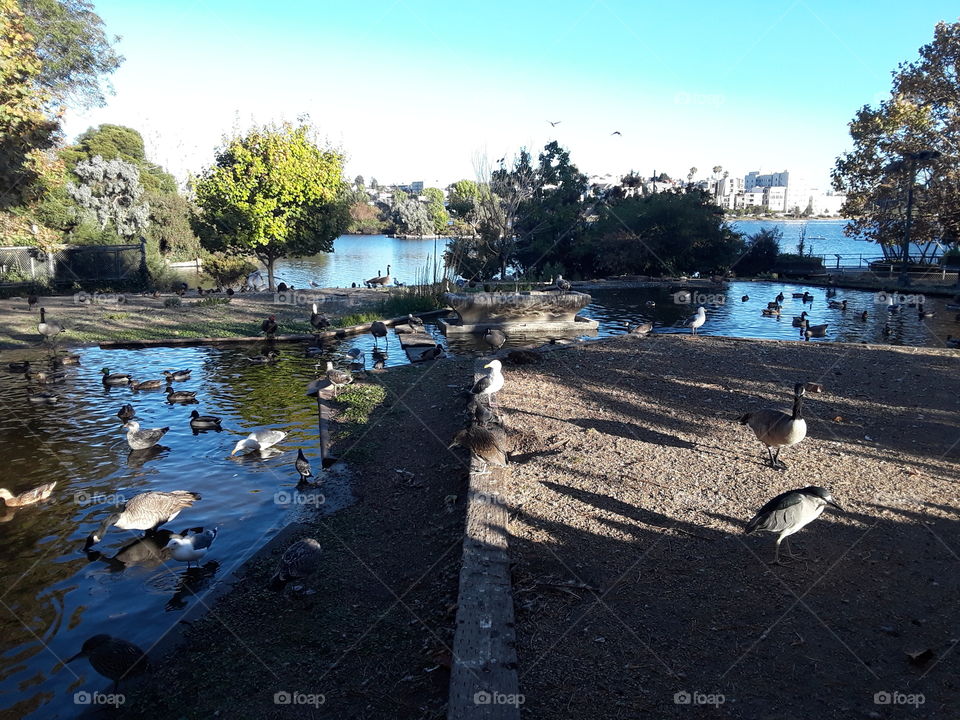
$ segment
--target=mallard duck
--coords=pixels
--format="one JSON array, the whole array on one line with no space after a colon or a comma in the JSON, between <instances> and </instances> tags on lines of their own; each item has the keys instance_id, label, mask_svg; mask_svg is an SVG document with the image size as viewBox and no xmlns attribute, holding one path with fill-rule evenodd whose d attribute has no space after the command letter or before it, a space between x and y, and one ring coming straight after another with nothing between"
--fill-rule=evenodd
<instances>
[{"instance_id":1,"label":"mallard duck","mask_svg":"<svg viewBox=\"0 0 960 720\"><path fill-rule=\"evenodd\" d=\"M647 300L644 304L645 308L651 309L656 307L656 305L655 301L651 300Z\"/></svg>"},{"instance_id":2,"label":"mallard duck","mask_svg":"<svg viewBox=\"0 0 960 720\"><path fill-rule=\"evenodd\" d=\"M563 276L558 274L552 289L562 292L566 292L570 290L571 286L570 282L564 279Z\"/></svg>"},{"instance_id":3,"label":"mallard duck","mask_svg":"<svg viewBox=\"0 0 960 720\"><path fill-rule=\"evenodd\" d=\"M29 371L25 373L25 378L30 381L40 384L55 384L65 382L66 378L66 374L63 371L53 372L40 371L34 372Z\"/></svg>"},{"instance_id":4,"label":"mallard duck","mask_svg":"<svg viewBox=\"0 0 960 720\"><path fill-rule=\"evenodd\" d=\"M283 554L278 564L277 570L271 579L269 585L270 589L281 590L289 581L306 579L315 573L319 568L322 555L320 543L312 538L303 538L290 545Z\"/></svg>"},{"instance_id":5,"label":"mallard duck","mask_svg":"<svg viewBox=\"0 0 960 720\"><path fill-rule=\"evenodd\" d=\"M135 410L131 404L124 404L117 413L117 417L124 421L132 420L135 416Z\"/></svg>"},{"instance_id":6,"label":"mallard duck","mask_svg":"<svg viewBox=\"0 0 960 720\"><path fill-rule=\"evenodd\" d=\"M141 429L139 423L135 420L128 420L123 426L127 431L126 437L128 444L132 450L143 450L148 449L156 445L165 434L169 431L169 427L149 429Z\"/></svg>"},{"instance_id":7,"label":"mallard duck","mask_svg":"<svg viewBox=\"0 0 960 720\"><path fill-rule=\"evenodd\" d=\"M278 352L271 351L266 354L249 357L247 359L252 364L271 364L277 361L278 357Z\"/></svg>"},{"instance_id":8,"label":"mallard duck","mask_svg":"<svg viewBox=\"0 0 960 720\"><path fill-rule=\"evenodd\" d=\"M246 453L265 450L279 443L286 437L287 433L282 431L266 429L263 429L252 432L248 437L238 441L234 449L231 453L231 456L239 452Z\"/></svg>"},{"instance_id":9,"label":"mallard duck","mask_svg":"<svg viewBox=\"0 0 960 720\"><path fill-rule=\"evenodd\" d=\"M9 362L7 367L10 372L26 373L30 370L31 364L29 360L24 360L26 361Z\"/></svg>"},{"instance_id":10,"label":"mallard duck","mask_svg":"<svg viewBox=\"0 0 960 720\"><path fill-rule=\"evenodd\" d=\"M81 363L81 357L79 354L71 353L67 353L61 356L52 358L49 363L53 366L75 365Z\"/></svg>"},{"instance_id":11,"label":"mallard duck","mask_svg":"<svg viewBox=\"0 0 960 720\"><path fill-rule=\"evenodd\" d=\"M419 317L408 314L407 319L407 323L414 332L424 332L424 321Z\"/></svg>"},{"instance_id":12,"label":"mallard duck","mask_svg":"<svg viewBox=\"0 0 960 720\"><path fill-rule=\"evenodd\" d=\"M0 488L0 499L2 499L7 507L21 507L34 504L40 502L49 498L58 481L55 481L50 483L46 483L25 492L14 495L4 488Z\"/></svg>"},{"instance_id":13,"label":"mallard duck","mask_svg":"<svg viewBox=\"0 0 960 720\"><path fill-rule=\"evenodd\" d=\"M136 382L131 382L130 388L135 392L143 390L156 389L163 388L164 382L160 380L146 380L148 381Z\"/></svg>"},{"instance_id":14,"label":"mallard duck","mask_svg":"<svg viewBox=\"0 0 960 720\"><path fill-rule=\"evenodd\" d=\"M59 401L59 397L55 394L50 392L34 392L29 394L28 401L35 404L46 404L50 405L55 404Z\"/></svg>"},{"instance_id":15,"label":"mallard duck","mask_svg":"<svg viewBox=\"0 0 960 720\"><path fill-rule=\"evenodd\" d=\"M802 416L802 403L805 392L805 383L795 383L793 413L788 414L779 410L766 409L742 415L739 419L740 424L749 426L754 432L756 436L767 448L771 467L783 470L787 466L778 459L782 448L796 445L806 437L807 425ZM776 447L776 454L772 451Z\"/></svg>"},{"instance_id":16,"label":"mallard duck","mask_svg":"<svg viewBox=\"0 0 960 720\"><path fill-rule=\"evenodd\" d=\"M173 371L164 370L162 373L168 383L176 381L184 381L189 379L193 370L187 369L183 370Z\"/></svg>"},{"instance_id":17,"label":"mallard duck","mask_svg":"<svg viewBox=\"0 0 960 720\"><path fill-rule=\"evenodd\" d=\"M125 640L104 634L98 634L89 638L83 643L81 651L64 662L69 663L81 657L86 657L96 672L113 681L113 692L118 691L120 680L126 677L132 677L143 674L149 670L150 666L148 657L138 646Z\"/></svg>"},{"instance_id":18,"label":"mallard duck","mask_svg":"<svg viewBox=\"0 0 960 720\"><path fill-rule=\"evenodd\" d=\"M216 416L206 415L200 415L197 410L192 410L191 415L190 424L193 429L220 429L221 423L221 418Z\"/></svg>"},{"instance_id":19,"label":"mallard duck","mask_svg":"<svg viewBox=\"0 0 960 720\"><path fill-rule=\"evenodd\" d=\"M98 528L88 536L85 546L87 550L93 545L100 542L111 525L119 529L151 531L176 518L182 510L190 507L197 501L201 500L201 495L193 492L178 490L167 492L154 491L136 494L123 505L120 511L112 513L103 520Z\"/></svg>"},{"instance_id":20,"label":"mallard duck","mask_svg":"<svg viewBox=\"0 0 960 720\"><path fill-rule=\"evenodd\" d=\"M123 373L111 373L109 368L104 367L101 371L102 376L102 381L105 386L112 386L127 385L131 383L132 379L131 375Z\"/></svg>"},{"instance_id":21,"label":"mallard duck","mask_svg":"<svg viewBox=\"0 0 960 720\"><path fill-rule=\"evenodd\" d=\"M175 391L172 387L168 386L166 391L167 403L191 403L196 402L196 391Z\"/></svg>"},{"instance_id":22,"label":"mallard duck","mask_svg":"<svg viewBox=\"0 0 960 720\"><path fill-rule=\"evenodd\" d=\"M218 528L208 530L191 534L189 530L183 535L172 534L165 548L171 551L171 556L176 560L187 563L187 568L194 562L198 563L209 551L218 534Z\"/></svg>"}]
</instances>

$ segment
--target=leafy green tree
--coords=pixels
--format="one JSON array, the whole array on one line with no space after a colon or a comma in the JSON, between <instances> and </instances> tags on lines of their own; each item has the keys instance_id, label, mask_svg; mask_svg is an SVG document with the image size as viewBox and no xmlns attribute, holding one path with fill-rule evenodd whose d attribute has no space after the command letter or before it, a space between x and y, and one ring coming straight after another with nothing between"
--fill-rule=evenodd
<instances>
[{"instance_id":1,"label":"leafy green tree","mask_svg":"<svg viewBox=\"0 0 960 720\"><path fill-rule=\"evenodd\" d=\"M467 221L470 215L475 212L479 199L479 190L478 185L475 181L464 179L454 183L449 187L448 194L448 207L449 211L459 218L463 219Z\"/></svg>"},{"instance_id":2,"label":"leafy green tree","mask_svg":"<svg viewBox=\"0 0 960 720\"><path fill-rule=\"evenodd\" d=\"M120 39L107 37L101 18L93 11L93 5L85 0L20 0L23 11L27 15L26 28L37 40L37 54L42 63L42 69L36 83L48 97L50 105L75 105L82 108L105 105L101 78L114 72L124 60L114 51L113 44Z\"/></svg>"},{"instance_id":3,"label":"leafy green tree","mask_svg":"<svg viewBox=\"0 0 960 720\"><path fill-rule=\"evenodd\" d=\"M751 276L772 271L776 264L779 255L780 241L782 237L782 231L778 226L767 228L762 228L757 232L746 239L747 250L734 264L732 268L738 275Z\"/></svg>"},{"instance_id":4,"label":"leafy green tree","mask_svg":"<svg viewBox=\"0 0 960 720\"><path fill-rule=\"evenodd\" d=\"M42 111L47 97L36 85L41 72L41 62L34 49L34 39L28 30L28 23L15 0L0 0L0 207L20 204L26 199L33 184L40 176L38 152L53 145L58 123L48 119Z\"/></svg>"},{"instance_id":5,"label":"leafy green tree","mask_svg":"<svg viewBox=\"0 0 960 720\"><path fill-rule=\"evenodd\" d=\"M447 232L450 216L444 204L444 196L443 191L437 188L425 188L423 193L428 199L427 210L433 226L433 233L437 235L441 235Z\"/></svg>"},{"instance_id":6,"label":"leafy green tree","mask_svg":"<svg viewBox=\"0 0 960 720\"><path fill-rule=\"evenodd\" d=\"M194 185L198 210L193 219L194 229L206 250L255 254L267 269L270 289L274 290L274 262L287 256L298 257L333 251L333 242L349 225L349 213L345 198L346 184L343 178L343 154L329 147L321 148L311 138L311 127L284 124L253 129L247 135L230 138L217 153L215 163L197 178Z\"/></svg>"},{"instance_id":7,"label":"leafy green tree","mask_svg":"<svg viewBox=\"0 0 960 720\"><path fill-rule=\"evenodd\" d=\"M893 74L891 97L875 106L864 105L849 124L853 148L838 158L832 173L833 187L847 196L842 212L851 219L844 231L851 235L863 235L889 247L901 243L907 228L907 199L912 201L910 230L912 241L921 243L939 239L954 243L960 240L960 138L960 80L957 70L960 65L960 23L941 22L936 25L933 40L919 50L919 59L901 65Z\"/></svg>"},{"instance_id":8,"label":"leafy green tree","mask_svg":"<svg viewBox=\"0 0 960 720\"><path fill-rule=\"evenodd\" d=\"M405 234L420 236L430 234L433 229L433 222L426 204L422 203L415 197L411 197L399 190L394 197L394 212L398 229Z\"/></svg>"},{"instance_id":9,"label":"leafy green tree","mask_svg":"<svg viewBox=\"0 0 960 720\"><path fill-rule=\"evenodd\" d=\"M81 161L73 171L80 179L80 184L67 184L68 192L77 204L94 215L102 230L111 225L120 237L129 239L143 232L150 223L150 209L148 204L142 201L143 189L140 183L139 168L134 164L118 159L107 161L96 155L93 159Z\"/></svg>"},{"instance_id":10,"label":"leafy green tree","mask_svg":"<svg viewBox=\"0 0 960 720\"><path fill-rule=\"evenodd\" d=\"M357 190L363 190L365 186L365 182L362 175L357 175L354 181L354 185Z\"/></svg>"},{"instance_id":11,"label":"leafy green tree","mask_svg":"<svg viewBox=\"0 0 960 720\"><path fill-rule=\"evenodd\" d=\"M177 185L173 176L163 170L160 166L150 162L145 155L143 138L137 130L128 127L109 124L103 124L95 128L90 128L79 136L75 144L62 149L59 153L70 171L80 160L89 159L99 155L106 160L117 158L137 165L141 172L141 182L146 190L167 193L177 193Z\"/></svg>"},{"instance_id":12,"label":"leafy green tree","mask_svg":"<svg viewBox=\"0 0 960 720\"><path fill-rule=\"evenodd\" d=\"M158 251L167 258L176 261L184 261L194 259L200 255L200 243L190 224L191 206L188 200L179 194L146 190L143 197L149 208L149 224L146 234L147 238L156 243Z\"/></svg>"}]
</instances>

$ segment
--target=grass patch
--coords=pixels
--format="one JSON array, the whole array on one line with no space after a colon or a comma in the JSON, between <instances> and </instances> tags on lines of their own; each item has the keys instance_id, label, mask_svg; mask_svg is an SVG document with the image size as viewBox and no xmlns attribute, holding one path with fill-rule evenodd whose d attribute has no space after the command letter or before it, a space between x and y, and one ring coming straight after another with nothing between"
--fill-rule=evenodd
<instances>
[{"instance_id":1,"label":"grass patch","mask_svg":"<svg viewBox=\"0 0 960 720\"><path fill-rule=\"evenodd\" d=\"M132 314L129 312L118 312L116 313L111 313L105 314L105 318L109 320L123 320L129 318Z\"/></svg>"},{"instance_id":2,"label":"grass patch","mask_svg":"<svg viewBox=\"0 0 960 720\"><path fill-rule=\"evenodd\" d=\"M192 304L200 307L226 305L230 303L231 299L229 296L225 297L220 297L208 296Z\"/></svg>"},{"instance_id":3,"label":"grass patch","mask_svg":"<svg viewBox=\"0 0 960 720\"><path fill-rule=\"evenodd\" d=\"M383 318L382 314L378 312L367 311L365 312L358 312L343 316L335 320L333 324L337 327L349 327L369 323Z\"/></svg>"},{"instance_id":4,"label":"grass patch","mask_svg":"<svg viewBox=\"0 0 960 720\"><path fill-rule=\"evenodd\" d=\"M355 424L366 424L372 411L383 403L387 394L386 389L379 385L353 385L339 393L337 400L347 406L340 416L346 421Z\"/></svg>"}]
</instances>

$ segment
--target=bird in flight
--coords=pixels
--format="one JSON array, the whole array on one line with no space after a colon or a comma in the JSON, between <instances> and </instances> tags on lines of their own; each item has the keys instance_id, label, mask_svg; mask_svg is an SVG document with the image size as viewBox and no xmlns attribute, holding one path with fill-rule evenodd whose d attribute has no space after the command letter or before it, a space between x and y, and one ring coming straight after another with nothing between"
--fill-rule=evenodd
<instances>
[{"instance_id":1,"label":"bird in flight","mask_svg":"<svg viewBox=\"0 0 960 720\"><path fill-rule=\"evenodd\" d=\"M619 131L615 131L610 134L612 135L616 135L620 136L621 134L621 132Z\"/></svg>"},{"instance_id":2,"label":"bird in flight","mask_svg":"<svg viewBox=\"0 0 960 720\"><path fill-rule=\"evenodd\" d=\"M551 126L554 127L562 122L563 121L548 121Z\"/></svg>"}]
</instances>

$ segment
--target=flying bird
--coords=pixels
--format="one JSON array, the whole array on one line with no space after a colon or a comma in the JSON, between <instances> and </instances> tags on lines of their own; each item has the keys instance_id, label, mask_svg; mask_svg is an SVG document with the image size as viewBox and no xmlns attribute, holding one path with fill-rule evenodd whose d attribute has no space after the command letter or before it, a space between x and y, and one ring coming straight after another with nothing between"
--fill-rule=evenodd
<instances>
[{"instance_id":1,"label":"flying bird","mask_svg":"<svg viewBox=\"0 0 960 720\"><path fill-rule=\"evenodd\" d=\"M610 134L613 135L621 136L621 132L619 131L615 131Z\"/></svg>"},{"instance_id":2,"label":"flying bird","mask_svg":"<svg viewBox=\"0 0 960 720\"><path fill-rule=\"evenodd\" d=\"M548 121L551 126L554 127L562 122L563 121Z\"/></svg>"}]
</instances>

